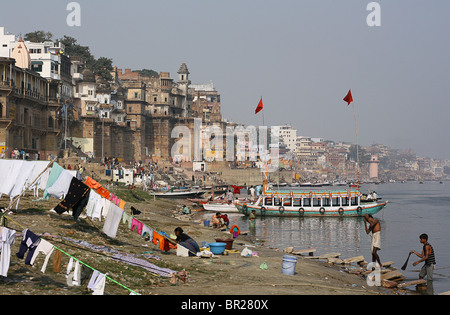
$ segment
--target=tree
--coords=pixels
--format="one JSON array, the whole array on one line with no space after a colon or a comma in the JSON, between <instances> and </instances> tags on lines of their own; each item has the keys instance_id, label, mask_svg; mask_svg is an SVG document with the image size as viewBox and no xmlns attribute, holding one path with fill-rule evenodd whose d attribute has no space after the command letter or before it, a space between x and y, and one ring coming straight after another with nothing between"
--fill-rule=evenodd
<instances>
[{"instance_id":1,"label":"tree","mask_svg":"<svg viewBox=\"0 0 450 315\"><path fill-rule=\"evenodd\" d=\"M100 58L96 60L94 59L89 65L87 64L88 68L95 74L93 75L97 75L104 80L108 82L112 80L111 72L113 68L112 64L113 62L111 58L101 57Z\"/></svg>"},{"instance_id":2,"label":"tree","mask_svg":"<svg viewBox=\"0 0 450 315\"><path fill-rule=\"evenodd\" d=\"M360 165L362 165L366 163L370 160L370 154L365 151L367 150L364 149L359 145L358 144L359 158ZM349 149L349 151L348 156L349 160L357 161L357 152L356 145L352 144Z\"/></svg>"},{"instance_id":3,"label":"tree","mask_svg":"<svg viewBox=\"0 0 450 315\"><path fill-rule=\"evenodd\" d=\"M82 46L78 44L77 39L74 38L69 36L64 35L64 37L62 38L57 40L57 41L62 43L65 47L65 54L69 56L74 56L82 58L86 63L91 63L94 58L90 51L90 48L87 46Z\"/></svg>"},{"instance_id":4,"label":"tree","mask_svg":"<svg viewBox=\"0 0 450 315\"><path fill-rule=\"evenodd\" d=\"M86 68L90 69L93 73L95 75L106 81L111 81L112 79L110 72L113 68L112 63L112 59L104 57L101 57L97 59L92 55L88 46L83 46L79 44L75 38L69 36L63 35L65 36L57 41L61 42L65 47L65 54L69 56L74 56L82 58L85 63Z\"/></svg>"},{"instance_id":5,"label":"tree","mask_svg":"<svg viewBox=\"0 0 450 315\"><path fill-rule=\"evenodd\" d=\"M46 32L42 30L38 31L36 31L25 34L24 39L26 41L34 42L37 43L41 43L47 41L51 41L53 36L53 34L49 32Z\"/></svg>"},{"instance_id":6,"label":"tree","mask_svg":"<svg viewBox=\"0 0 450 315\"><path fill-rule=\"evenodd\" d=\"M140 74L138 75L152 77L157 77L159 76L158 72L157 72L153 70L147 69L144 69L140 70L135 70L132 72L137 72Z\"/></svg>"}]
</instances>

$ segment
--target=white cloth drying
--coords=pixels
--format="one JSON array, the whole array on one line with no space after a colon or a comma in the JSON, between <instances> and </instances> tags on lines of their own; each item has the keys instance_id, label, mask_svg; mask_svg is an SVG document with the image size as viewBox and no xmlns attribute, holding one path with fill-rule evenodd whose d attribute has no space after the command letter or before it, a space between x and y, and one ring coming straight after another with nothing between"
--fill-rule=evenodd
<instances>
[{"instance_id":1,"label":"white cloth drying","mask_svg":"<svg viewBox=\"0 0 450 315\"><path fill-rule=\"evenodd\" d=\"M106 280L106 275L95 270L92 275L88 285L87 287L93 291L92 295L103 295L104 293L105 284Z\"/></svg>"},{"instance_id":2,"label":"white cloth drying","mask_svg":"<svg viewBox=\"0 0 450 315\"><path fill-rule=\"evenodd\" d=\"M11 245L13 245L15 240L16 232L5 227L0 227L0 249L1 253L0 260L0 275L6 277L7 277L7 273L9 269L10 265L11 249Z\"/></svg>"}]
</instances>

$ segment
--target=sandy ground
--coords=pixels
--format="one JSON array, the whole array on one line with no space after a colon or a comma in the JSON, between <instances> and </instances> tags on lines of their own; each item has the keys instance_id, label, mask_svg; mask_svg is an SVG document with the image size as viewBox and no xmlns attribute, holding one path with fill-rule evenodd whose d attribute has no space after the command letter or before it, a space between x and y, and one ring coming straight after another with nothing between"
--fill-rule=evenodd
<instances>
[{"instance_id":1,"label":"sandy ground","mask_svg":"<svg viewBox=\"0 0 450 315\"><path fill-rule=\"evenodd\" d=\"M393 291L378 287L370 287L361 276L347 273L322 261L298 258L295 276L281 274L283 252L259 245L254 245L251 237L241 236L233 243L233 250L242 251L245 243L256 247L249 247L258 253L258 257L243 257L238 253L216 256L216 258L178 257L174 249L165 254L159 248L136 233L129 230L126 225L120 224L116 239L112 239L101 232L102 222L93 222L86 218L80 218L76 223L70 215L59 215L48 211L59 202L52 198L48 201L33 201L33 196L21 198L18 212L9 217L21 225L8 221L8 226L20 233L25 226L36 234L49 233L55 236L84 240L96 245L103 245L130 254L148 254L158 256L161 260L151 259L146 260L159 266L179 271L185 270L189 276L187 282L178 279L177 283L171 283L168 278L156 276L141 268L113 261L108 253L96 252L59 238L44 237L51 243L103 273L137 293L148 295L328 295L378 295L393 294ZM53 272L53 256L50 260L45 275L40 270L45 256L39 255L34 266L25 265L24 260L18 259L15 255L19 248L21 239L17 238L12 248L11 263L7 278L0 277L1 294L59 295L92 294L86 287L92 270L85 268L85 276L82 285L78 287L68 286L65 277L66 268L69 258L62 254L62 267L60 272ZM179 226L201 245L201 241L214 242L216 238L230 238L230 234L203 226L201 222L178 220L172 216L176 207L174 201L166 200L154 200L149 198L144 202L129 202L125 208L128 213L130 204L143 212L135 217L147 225L170 234ZM130 291L109 280L106 283L105 294L116 295L129 294ZM7 201L4 197L0 202L0 206L7 206ZM259 267L264 261L268 267L266 271Z\"/></svg>"}]
</instances>

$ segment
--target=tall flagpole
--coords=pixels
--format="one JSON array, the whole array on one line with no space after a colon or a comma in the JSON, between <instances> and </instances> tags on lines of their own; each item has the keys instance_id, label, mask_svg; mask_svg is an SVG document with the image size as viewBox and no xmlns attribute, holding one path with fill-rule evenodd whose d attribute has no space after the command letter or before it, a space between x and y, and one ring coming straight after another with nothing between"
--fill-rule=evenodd
<instances>
[{"instance_id":1,"label":"tall flagpole","mask_svg":"<svg viewBox=\"0 0 450 315\"><path fill-rule=\"evenodd\" d=\"M264 145L263 147L264 151L265 169L263 188L263 194L265 193L266 189L266 185L268 181L268 168L267 157L265 148L266 142L266 132L264 129L263 133ZM264 107L263 105L262 111L263 125L263 130L265 126L264 111ZM262 97L261 95L261 99L262 101Z\"/></svg>"},{"instance_id":2,"label":"tall flagpole","mask_svg":"<svg viewBox=\"0 0 450 315\"><path fill-rule=\"evenodd\" d=\"M355 105L353 101L353 110L355 123L356 137L356 143L357 161L357 167L358 185L358 190L360 186L360 176L359 153L358 137L357 120L356 121Z\"/></svg>"}]
</instances>

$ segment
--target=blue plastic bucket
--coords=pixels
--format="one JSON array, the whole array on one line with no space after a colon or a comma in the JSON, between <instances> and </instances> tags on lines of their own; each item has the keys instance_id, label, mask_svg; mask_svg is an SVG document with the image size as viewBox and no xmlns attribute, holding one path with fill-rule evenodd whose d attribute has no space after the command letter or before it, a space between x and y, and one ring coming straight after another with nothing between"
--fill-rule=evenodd
<instances>
[{"instance_id":1,"label":"blue plastic bucket","mask_svg":"<svg viewBox=\"0 0 450 315\"><path fill-rule=\"evenodd\" d=\"M204 226L207 227L211 226L210 225L210 221L209 220L205 220L204 222Z\"/></svg>"},{"instance_id":2,"label":"blue plastic bucket","mask_svg":"<svg viewBox=\"0 0 450 315\"><path fill-rule=\"evenodd\" d=\"M211 243L209 244L210 248L210 250L213 254L218 255L223 254L223 253L225 250L226 243L217 242L215 243Z\"/></svg>"},{"instance_id":3,"label":"blue plastic bucket","mask_svg":"<svg viewBox=\"0 0 450 315\"><path fill-rule=\"evenodd\" d=\"M288 255L283 255L282 272L282 274L290 275L294 275L297 261L297 257Z\"/></svg>"}]
</instances>

